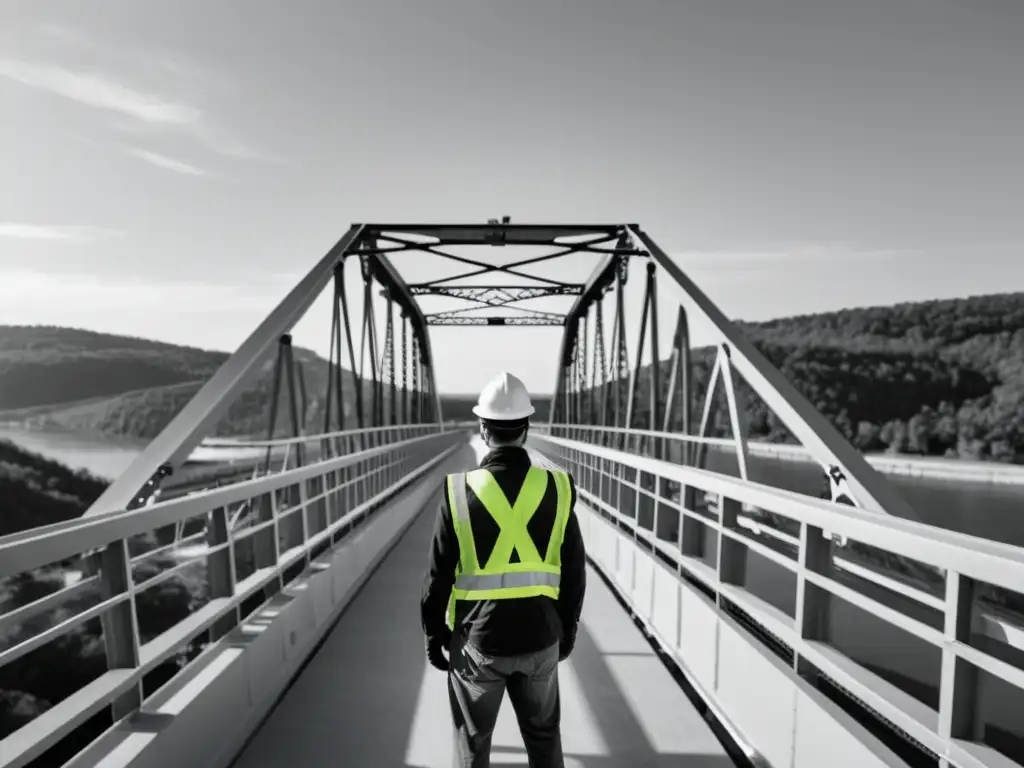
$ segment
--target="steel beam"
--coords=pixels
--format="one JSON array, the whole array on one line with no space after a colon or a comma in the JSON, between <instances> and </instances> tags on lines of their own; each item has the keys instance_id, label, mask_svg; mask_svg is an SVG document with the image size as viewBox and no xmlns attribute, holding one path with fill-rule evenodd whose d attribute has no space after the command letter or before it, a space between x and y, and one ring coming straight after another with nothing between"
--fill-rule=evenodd
<instances>
[{"instance_id":1,"label":"steel beam","mask_svg":"<svg viewBox=\"0 0 1024 768\"><path fill-rule=\"evenodd\" d=\"M594 235L614 235L620 231L621 225L601 225L569 224L565 225L492 223L486 224L374 224L366 224L367 229L372 235L409 234L435 238L454 245L493 245L497 243L523 245L570 245L556 242L560 238Z\"/></svg>"},{"instance_id":2,"label":"steel beam","mask_svg":"<svg viewBox=\"0 0 1024 768\"><path fill-rule=\"evenodd\" d=\"M217 371L169 424L87 510L85 516L92 516L128 508L148 481L157 474L179 467L226 413L239 394L262 373L262 366L282 335L287 334L332 280L334 267L359 239L363 229L363 225L354 225L290 292Z\"/></svg>"},{"instance_id":3,"label":"steel beam","mask_svg":"<svg viewBox=\"0 0 1024 768\"><path fill-rule=\"evenodd\" d=\"M583 291L575 301L567 314L566 321L567 328L580 316L585 313L590 304L599 300L614 282L620 268L623 252L630 247L628 237L622 232L616 246L616 253L606 255L596 267L584 285ZM567 363L567 354L571 351L564 338L558 358L563 366Z\"/></svg>"},{"instance_id":4,"label":"steel beam","mask_svg":"<svg viewBox=\"0 0 1024 768\"><path fill-rule=\"evenodd\" d=\"M427 284L409 286L412 295L435 295L478 302L491 306L504 306L514 302L537 298L553 296L578 295L583 293L584 284L574 284L550 286L512 286L489 285L459 286L446 286Z\"/></svg>"},{"instance_id":5,"label":"steel beam","mask_svg":"<svg viewBox=\"0 0 1024 768\"><path fill-rule=\"evenodd\" d=\"M371 272L394 300L409 317L413 332L419 341L421 361L430 371L434 371L434 363L425 316L406 284L385 255L371 255L365 256ZM436 419L439 424L444 420L439 393L435 390L432 394L436 409Z\"/></svg>"},{"instance_id":6,"label":"steel beam","mask_svg":"<svg viewBox=\"0 0 1024 768\"><path fill-rule=\"evenodd\" d=\"M919 520L917 513L812 404L771 364L724 314L652 239L636 223L628 226L660 267L672 278L669 282L681 301L691 301L717 329L729 351L729 360L744 379L784 423L801 444L824 466L836 464L842 468L859 504L866 509L895 515L904 519Z\"/></svg>"},{"instance_id":7,"label":"steel beam","mask_svg":"<svg viewBox=\"0 0 1024 768\"><path fill-rule=\"evenodd\" d=\"M446 312L426 316L428 325L435 326L555 326L562 327L565 323L565 316L556 314L512 316L468 316Z\"/></svg>"}]
</instances>

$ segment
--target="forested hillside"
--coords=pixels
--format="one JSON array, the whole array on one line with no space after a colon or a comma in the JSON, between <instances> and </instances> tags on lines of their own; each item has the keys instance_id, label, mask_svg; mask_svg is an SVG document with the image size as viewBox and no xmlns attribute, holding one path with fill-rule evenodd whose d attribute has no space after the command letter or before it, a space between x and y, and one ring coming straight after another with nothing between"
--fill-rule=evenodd
<instances>
[{"instance_id":1,"label":"forested hillside","mask_svg":"<svg viewBox=\"0 0 1024 768\"><path fill-rule=\"evenodd\" d=\"M74 329L0 326L0 421L17 421L40 427L52 427L147 439L159 433L226 360L229 354ZM218 436L260 434L267 430L273 393L275 356L269 355L259 381L242 393L216 428ZM293 354L307 391L305 423L310 430L321 431L323 426L329 370L328 363L311 351L296 347ZM343 394L347 426L355 426L355 376L343 368ZM276 430L281 435L290 429L287 406L287 385L283 381ZM370 382L363 382L364 397L370 398Z\"/></svg>"},{"instance_id":2,"label":"forested hillside","mask_svg":"<svg viewBox=\"0 0 1024 768\"><path fill-rule=\"evenodd\" d=\"M1024 463L1024 292L849 310L739 325L745 334L821 412L861 449ZM69 329L0 327L0 418L149 439L161 430L226 358L226 354ZM260 381L240 397L216 431L221 434L257 434L266 430L272 390L272 356ZM329 365L314 353L296 347L308 394L306 424L310 430L322 428ZM793 440L759 399L741 383L752 438L783 442ZM713 360L711 350L695 351L694 386L699 404ZM471 396L444 397L445 417L454 420L471 418ZM354 377L346 370L344 379L347 425L354 426ZM538 417L546 421L550 397L538 396ZM636 424L647 424L642 396ZM280 410L279 431L287 430L287 410ZM646 369L641 374L640 393L647 392ZM729 429L724 418L717 431ZM369 382L362 387L369 398Z\"/></svg>"},{"instance_id":3,"label":"forested hillside","mask_svg":"<svg viewBox=\"0 0 1024 768\"><path fill-rule=\"evenodd\" d=\"M84 472L76 472L60 463L26 451L5 440L0 440L0 536L39 526L76 518L102 493L106 486L105 482Z\"/></svg>"},{"instance_id":4,"label":"forested hillside","mask_svg":"<svg viewBox=\"0 0 1024 768\"><path fill-rule=\"evenodd\" d=\"M879 451L1024 463L1024 292L851 310L739 325L760 351L785 374L786 378L864 452ZM793 443L793 438L757 396L740 381L751 438ZM700 409L714 357L713 350L703 349L694 353L695 423L700 417ZM641 374L637 425L647 424L646 401L648 369ZM720 418L716 433L728 433L727 419Z\"/></svg>"}]
</instances>

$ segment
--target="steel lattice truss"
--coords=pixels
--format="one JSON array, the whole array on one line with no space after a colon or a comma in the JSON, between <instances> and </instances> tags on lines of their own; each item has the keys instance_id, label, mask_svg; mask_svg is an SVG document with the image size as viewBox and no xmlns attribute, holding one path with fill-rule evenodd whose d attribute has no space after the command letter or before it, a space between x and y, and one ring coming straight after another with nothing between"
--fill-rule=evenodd
<instances>
[{"instance_id":1,"label":"steel lattice truss","mask_svg":"<svg viewBox=\"0 0 1024 768\"><path fill-rule=\"evenodd\" d=\"M550 296L581 295L584 286L580 284L571 284L564 286L462 286L458 287L429 285L410 286L410 292L414 295L438 295L477 301L493 306L501 306L523 300Z\"/></svg>"},{"instance_id":2,"label":"steel lattice truss","mask_svg":"<svg viewBox=\"0 0 1024 768\"><path fill-rule=\"evenodd\" d=\"M435 295L465 300L479 305L425 315L428 325L458 325L563 326L565 322L565 315L535 310L519 306L514 308L521 314L509 316L483 316L466 314L484 307L504 308L526 300L554 296L580 295L584 287L581 283L562 286L463 286L459 287L428 285L411 288L412 295Z\"/></svg>"},{"instance_id":3,"label":"steel lattice truss","mask_svg":"<svg viewBox=\"0 0 1024 768\"><path fill-rule=\"evenodd\" d=\"M319 261L124 474L98 500L96 510L125 509L145 498L147 491L183 463L203 437L226 414L233 398L261 374L266 357L278 348L268 436L275 434L278 393L287 389L287 417L294 435L302 434L308 405L302 371L292 354L290 330L332 280L335 296L331 334L330 377L324 399L324 432L348 426L343 417L343 362L360 384L354 387L353 419L357 428L443 422L428 326L563 326L550 423L568 425L596 424L621 430L680 431L700 441L712 434L717 414L713 401L716 386L724 390L731 430L738 447L739 474L746 479L747 457L743 410L733 375L737 373L823 466L844 475L858 506L913 519L914 512L842 436L741 333L680 268L638 225L511 224L507 218L480 224L355 224ZM695 399L686 302L715 329L717 351L701 413ZM433 254L468 266L468 272L407 285L389 259L399 253ZM581 254L602 256L586 283L580 284L522 272L521 268ZM657 288L659 273L679 308L670 361L660 360ZM495 265L446 251L469 246L546 248L549 253ZM646 260L643 307L637 322L625 320L624 288L633 256ZM342 266L350 259L359 259L364 301L361 323L350 315ZM417 298L437 295L470 302L473 307L425 315ZM564 315L521 306L526 300L572 296L572 305ZM455 281L496 273L523 281L515 285L451 285ZM378 333L372 299L375 294L387 302L383 333ZM685 462L702 467L706 443L686 453ZM610 328L603 328L602 301L609 292ZM517 313L502 316L471 314L482 308ZM626 341L629 326L641 331L634 345ZM661 452L657 438L648 437L655 457ZM400 311L401 339L394 314Z\"/></svg>"},{"instance_id":4,"label":"steel lattice truss","mask_svg":"<svg viewBox=\"0 0 1024 768\"><path fill-rule=\"evenodd\" d=\"M428 325L456 326L565 326L565 316L553 313L538 313L522 316L473 316L461 314L470 310L455 310L447 312L443 312L426 315Z\"/></svg>"},{"instance_id":5,"label":"steel lattice truss","mask_svg":"<svg viewBox=\"0 0 1024 768\"><path fill-rule=\"evenodd\" d=\"M375 244L373 248L363 250L364 254L378 256L416 252L438 256L474 268L466 272L407 286L410 296L438 296L466 301L472 306L424 315L427 325L492 326L565 326L568 315L526 307L521 303L533 299L567 296L582 297L588 288L588 284L572 283L523 272L521 268L581 254L594 254L618 260L642 253L625 247L620 241L621 226L539 225L511 226L508 217L500 222L494 218L486 226L458 225L422 225L368 226ZM449 248L481 245L502 246L530 246L550 249L549 253L495 265L450 252ZM488 274L516 277L525 283L517 285L451 285L452 282ZM483 315L479 310L498 308L508 311L500 315ZM571 238L578 242L562 242Z\"/></svg>"}]
</instances>

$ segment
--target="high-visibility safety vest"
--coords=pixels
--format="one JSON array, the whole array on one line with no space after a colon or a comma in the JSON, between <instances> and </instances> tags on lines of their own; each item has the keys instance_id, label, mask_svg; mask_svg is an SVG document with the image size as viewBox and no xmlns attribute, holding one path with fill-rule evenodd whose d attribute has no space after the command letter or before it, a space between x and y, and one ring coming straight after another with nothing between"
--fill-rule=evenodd
<instances>
[{"instance_id":1,"label":"high-visibility safety vest","mask_svg":"<svg viewBox=\"0 0 1024 768\"><path fill-rule=\"evenodd\" d=\"M491 473L486 468L447 476L447 494L460 554L448 615L448 625L454 627L455 601L509 599L542 596L558 599L561 568L561 547L570 512L570 481L566 472L530 467L514 504L510 504ZM481 504L499 526L500 533L486 562L482 567L478 559L469 513L467 487L472 489ZM557 493L556 517L543 557L526 527L540 506L547 490L549 478L554 482ZM514 551L519 555L519 562L510 562Z\"/></svg>"}]
</instances>

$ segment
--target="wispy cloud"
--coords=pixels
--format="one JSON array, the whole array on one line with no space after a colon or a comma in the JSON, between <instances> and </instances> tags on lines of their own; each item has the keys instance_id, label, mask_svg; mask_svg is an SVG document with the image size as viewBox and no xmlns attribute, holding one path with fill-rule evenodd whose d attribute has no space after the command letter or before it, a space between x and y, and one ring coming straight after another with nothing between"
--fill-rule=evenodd
<instances>
[{"instance_id":1,"label":"wispy cloud","mask_svg":"<svg viewBox=\"0 0 1024 768\"><path fill-rule=\"evenodd\" d=\"M116 78L97 71L72 70L61 66L0 58L0 76L29 87L71 100L79 104L111 113L128 119L129 127L176 131L188 136L220 154L241 159L252 159L260 157L260 153L232 137L227 132L213 124L203 110L191 104L164 98L158 94L130 87ZM179 69L185 67L184 59L175 62Z\"/></svg>"},{"instance_id":2,"label":"wispy cloud","mask_svg":"<svg viewBox=\"0 0 1024 768\"><path fill-rule=\"evenodd\" d=\"M200 124L202 115L200 111L190 106L166 101L156 96L131 89L118 82L98 73L77 72L53 65L42 65L10 60L0 60L0 74L14 81L70 99L84 105L118 113L149 124L183 128Z\"/></svg>"},{"instance_id":3,"label":"wispy cloud","mask_svg":"<svg viewBox=\"0 0 1024 768\"><path fill-rule=\"evenodd\" d=\"M137 148L126 148L126 153L159 168L172 171L176 173L202 177L210 175L204 170L195 166L155 152Z\"/></svg>"},{"instance_id":4,"label":"wispy cloud","mask_svg":"<svg viewBox=\"0 0 1024 768\"><path fill-rule=\"evenodd\" d=\"M0 237L27 240L50 240L79 241L94 240L100 238L121 235L120 231L102 227L86 226L65 226L45 225L11 222L0 222Z\"/></svg>"}]
</instances>

